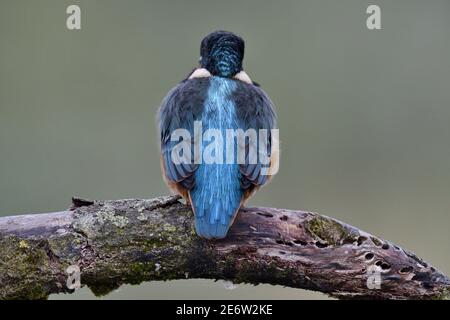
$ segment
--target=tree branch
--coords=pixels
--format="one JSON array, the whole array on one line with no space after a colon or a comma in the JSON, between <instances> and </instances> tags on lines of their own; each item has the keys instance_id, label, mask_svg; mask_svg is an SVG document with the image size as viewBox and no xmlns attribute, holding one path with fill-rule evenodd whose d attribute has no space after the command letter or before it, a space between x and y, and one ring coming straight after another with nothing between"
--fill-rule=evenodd
<instances>
[{"instance_id":1,"label":"tree branch","mask_svg":"<svg viewBox=\"0 0 450 320\"><path fill-rule=\"evenodd\" d=\"M6 217L0 218L0 299L42 299L53 293L68 292L66 267L77 264L81 270L81 283L88 286L96 295L103 295L125 283L137 284L143 281L193 278L226 279L238 283L265 283L321 291L334 297L348 299L444 299L449 297L450 280L439 271L413 254L356 228L317 213L267 208L252 208L242 209L227 238L219 241L209 241L198 238L193 229L192 212L174 196L144 200L92 201L74 198L72 208L63 212Z\"/></svg>"}]
</instances>

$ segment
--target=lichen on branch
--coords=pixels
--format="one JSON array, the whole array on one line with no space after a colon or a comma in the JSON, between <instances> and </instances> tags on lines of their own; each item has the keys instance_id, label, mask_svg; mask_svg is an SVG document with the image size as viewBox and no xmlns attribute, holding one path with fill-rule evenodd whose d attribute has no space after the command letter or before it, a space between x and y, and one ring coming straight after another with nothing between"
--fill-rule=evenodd
<instances>
[{"instance_id":1,"label":"lichen on branch","mask_svg":"<svg viewBox=\"0 0 450 320\"><path fill-rule=\"evenodd\" d=\"M63 212L5 217L0 218L0 299L45 299L51 293L72 292L67 286L67 267L77 265L81 272L81 284L90 288L96 295L104 295L125 283L136 284L146 281L194 278L223 279L238 283L266 283L320 291L337 298L350 299L444 299L449 297L450 280L442 273L412 253L384 240L329 217L310 212L268 208L243 208L225 240L208 241L200 238L194 233L192 211L174 195L147 200L133 199L110 201L96 201L74 198L71 208ZM375 289L367 283L374 271L379 276L380 286Z\"/></svg>"}]
</instances>

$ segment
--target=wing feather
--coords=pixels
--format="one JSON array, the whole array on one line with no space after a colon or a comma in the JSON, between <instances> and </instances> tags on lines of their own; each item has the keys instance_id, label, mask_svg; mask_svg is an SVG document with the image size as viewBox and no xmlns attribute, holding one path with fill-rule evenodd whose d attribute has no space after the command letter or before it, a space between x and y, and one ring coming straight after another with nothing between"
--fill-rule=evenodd
<instances>
[{"instance_id":1,"label":"wing feather","mask_svg":"<svg viewBox=\"0 0 450 320\"><path fill-rule=\"evenodd\" d=\"M209 80L206 78L196 78L194 79L188 79L184 80L169 92L162 103L158 113L158 121L160 132L161 153L166 177L170 182L174 182L186 189L191 190L195 184L194 173L198 166L193 160L193 144L193 140L191 141L191 163L174 164L171 156L174 148L179 142L171 140L171 134L176 129L186 129L191 135L193 139L194 121L199 120L202 112L206 95Z\"/></svg>"},{"instance_id":2,"label":"wing feather","mask_svg":"<svg viewBox=\"0 0 450 320\"><path fill-rule=\"evenodd\" d=\"M234 97L239 120L242 130L255 129L258 133L260 129L267 129L267 137L266 154L270 159L272 143L271 129L276 129L276 116L273 103L264 91L260 87L244 83L240 83ZM266 165L261 162L259 156L256 164L249 161L249 148L248 141L246 141L246 159L245 163L240 165L240 169L242 177L241 185L244 189L249 190L264 185L268 180L269 176L263 174L263 168L268 168L270 164ZM261 146L260 141L257 146Z\"/></svg>"}]
</instances>

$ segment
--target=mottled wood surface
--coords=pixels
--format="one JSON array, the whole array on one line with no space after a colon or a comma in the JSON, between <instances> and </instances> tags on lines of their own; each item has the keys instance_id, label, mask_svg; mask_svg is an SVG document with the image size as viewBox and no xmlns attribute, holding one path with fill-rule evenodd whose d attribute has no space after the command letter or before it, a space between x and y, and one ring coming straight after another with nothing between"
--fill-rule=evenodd
<instances>
[{"instance_id":1,"label":"mottled wood surface","mask_svg":"<svg viewBox=\"0 0 450 320\"><path fill-rule=\"evenodd\" d=\"M79 265L81 272L81 282L98 295L103 295L125 283L137 284L143 281L193 278L224 279L239 283L266 283L319 291L342 299L449 299L450 280L442 273L410 252L349 225L316 213L268 208L254 208L242 209L226 240L208 241L198 238L194 232L192 212L174 196L144 200L94 201L75 199L71 208L63 212L6 217L0 218L0 299L46 299L50 293L70 292L66 285L67 277L66 270L69 265Z\"/></svg>"}]
</instances>

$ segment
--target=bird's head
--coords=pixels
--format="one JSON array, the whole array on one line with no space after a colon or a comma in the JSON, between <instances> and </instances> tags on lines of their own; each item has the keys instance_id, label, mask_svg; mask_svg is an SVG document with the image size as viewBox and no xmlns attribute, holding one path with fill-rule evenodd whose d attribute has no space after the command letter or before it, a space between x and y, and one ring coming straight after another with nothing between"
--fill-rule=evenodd
<instances>
[{"instance_id":1,"label":"bird's head","mask_svg":"<svg viewBox=\"0 0 450 320\"><path fill-rule=\"evenodd\" d=\"M244 47L245 47L243 39L233 33L225 31L217 31L208 35L202 40L200 52L201 55L200 62L201 67L206 69L213 75L221 77L233 77L242 70L242 63L244 55Z\"/></svg>"}]
</instances>

